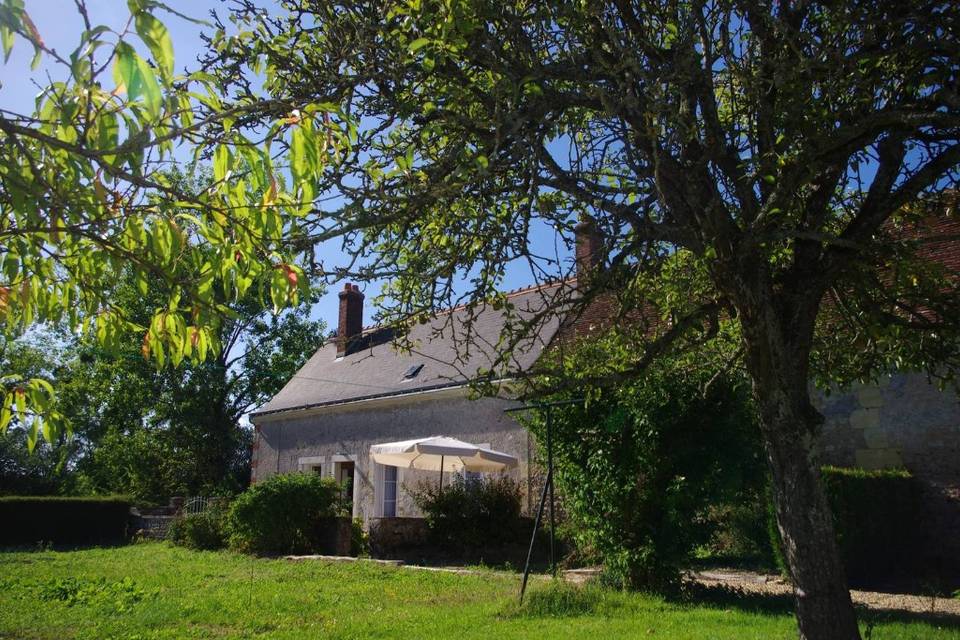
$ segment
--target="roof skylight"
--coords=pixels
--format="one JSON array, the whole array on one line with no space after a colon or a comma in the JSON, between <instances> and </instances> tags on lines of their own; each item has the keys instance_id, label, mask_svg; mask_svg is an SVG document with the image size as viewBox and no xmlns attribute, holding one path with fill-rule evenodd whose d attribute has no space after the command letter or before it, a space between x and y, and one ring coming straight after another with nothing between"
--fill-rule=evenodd
<instances>
[{"instance_id":1,"label":"roof skylight","mask_svg":"<svg viewBox=\"0 0 960 640\"><path fill-rule=\"evenodd\" d=\"M403 378L407 380L415 378L420 372L423 368L424 364L420 363L411 366L407 370L403 375Z\"/></svg>"}]
</instances>

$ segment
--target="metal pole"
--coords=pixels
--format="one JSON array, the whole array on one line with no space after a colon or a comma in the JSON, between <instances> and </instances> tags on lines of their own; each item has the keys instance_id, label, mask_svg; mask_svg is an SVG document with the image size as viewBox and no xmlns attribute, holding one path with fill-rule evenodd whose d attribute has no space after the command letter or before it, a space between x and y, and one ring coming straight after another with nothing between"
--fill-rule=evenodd
<instances>
[{"instance_id":1,"label":"metal pole","mask_svg":"<svg viewBox=\"0 0 960 640\"><path fill-rule=\"evenodd\" d=\"M552 425L551 408L557 406L564 406L584 403L584 398L577 398L552 402L527 405L505 409L505 413L509 413L534 409L546 410L547 432L548 468L546 481L542 489L533 531L527 556L520 594L520 603L522 604L530 570L530 564L536 536L542 517L548 491L551 505L551 529L550 552L551 571L556 576L555 547L555 526L552 455Z\"/></svg>"},{"instance_id":2,"label":"metal pole","mask_svg":"<svg viewBox=\"0 0 960 640\"><path fill-rule=\"evenodd\" d=\"M556 574L555 543L555 508L553 478L552 432L551 408L546 408L546 433L548 460L548 474L547 474L549 490L550 512L550 559L551 573L555 578Z\"/></svg>"},{"instance_id":3,"label":"metal pole","mask_svg":"<svg viewBox=\"0 0 960 640\"><path fill-rule=\"evenodd\" d=\"M440 477L439 478L439 493L442 494L443 482L443 475L444 459L444 455L441 455Z\"/></svg>"},{"instance_id":4,"label":"metal pole","mask_svg":"<svg viewBox=\"0 0 960 640\"><path fill-rule=\"evenodd\" d=\"M547 495L547 487L552 482L551 471L548 470L546 481L542 489L536 517L526 560L521 589L520 594L520 604L522 604L525 591L527 584L530 571L530 565L537 532L540 524Z\"/></svg>"}]
</instances>

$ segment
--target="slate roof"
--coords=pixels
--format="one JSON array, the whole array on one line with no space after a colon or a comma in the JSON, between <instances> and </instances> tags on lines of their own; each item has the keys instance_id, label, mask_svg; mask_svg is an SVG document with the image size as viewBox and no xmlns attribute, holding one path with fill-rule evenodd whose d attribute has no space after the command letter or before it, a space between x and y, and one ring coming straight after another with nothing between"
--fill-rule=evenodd
<instances>
[{"instance_id":1,"label":"slate roof","mask_svg":"<svg viewBox=\"0 0 960 640\"><path fill-rule=\"evenodd\" d=\"M250 415L254 422L259 416L370 399L410 394L463 385L476 378L479 371L490 369L496 358L497 344L508 317L505 312L488 305L472 310L462 307L438 314L430 323L411 326L407 337L412 347L410 352L399 352L394 345L392 330L380 327L367 328L345 357L337 358L336 340L328 340L269 402ZM529 320L550 306L550 301L569 293L568 285L553 283L507 293L514 319ZM557 333L560 321L556 314L551 314L539 326L533 336L518 346L505 370L509 373L526 370L535 363ZM404 374L414 366L425 365L413 378L405 379ZM468 348L464 342L469 330L473 338Z\"/></svg>"}]
</instances>

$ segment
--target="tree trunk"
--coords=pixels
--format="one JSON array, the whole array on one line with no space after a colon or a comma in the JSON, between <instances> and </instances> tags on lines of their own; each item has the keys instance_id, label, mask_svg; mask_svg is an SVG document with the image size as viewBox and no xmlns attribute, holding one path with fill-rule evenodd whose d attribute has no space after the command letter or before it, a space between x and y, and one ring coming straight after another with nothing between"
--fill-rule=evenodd
<instances>
[{"instance_id":1,"label":"tree trunk","mask_svg":"<svg viewBox=\"0 0 960 640\"><path fill-rule=\"evenodd\" d=\"M754 393L759 408L761 429L772 477L772 487L778 526L783 540L785 556L793 583L800 637L805 640L859 640L860 636L835 536L831 513L822 487L815 447L816 434L822 418L810 402L808 387L809 346L802 336L790 335L797 327L782 329L780 324L771 322L762 327L744 325L747 367L752 378Z\"/></svg>"}]
</instances>

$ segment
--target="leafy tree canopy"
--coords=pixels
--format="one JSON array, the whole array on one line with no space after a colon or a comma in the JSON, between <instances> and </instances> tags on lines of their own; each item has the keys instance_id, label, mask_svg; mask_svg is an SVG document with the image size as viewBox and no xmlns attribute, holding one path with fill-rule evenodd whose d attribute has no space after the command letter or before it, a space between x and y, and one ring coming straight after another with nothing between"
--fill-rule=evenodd
<instances>
[{"instance_id":1,"label":"leafy tree canopy","mask_svg":"<svg viewBox=\"0 0 960 640\"><path fill-rule=\"evenodd\" d=\"M177 72L170 33L160 18L187 19L165 4L154 0L128 0L130 18L120 32L91 22L83 0L74 4L84 25L75 49L64 54L47 46L20 0L1 0L0 5L0 42L7 60L14 45L34 48L34 69L43 60L49 71L37 96L33 114L0 111L0 332L13 338L38 321L58 323L82 333L92 332L104 348L113 348L132 331L140 333L144 354L161 367L187 360L198 362L221 350L220 318L230 313L222 305L250 295L267 300L278 311L309 290L299 262L304 258L301 226L312 210L315 179L336 149L349 147L350 120L330 101L229 100L214 77L202 70ZM64 425L63 416L52 411L53 389L46 379L10 375L2 377L2 429L15 413L52 441ZM146 316L133 321L112 300L114 285L130 272L145 296L153 283L163 283L165 298ZM169 164L192 154L212 161L212 176L202 184L175 183L168 174ZM209 40L214 52L232 38L251 39L249 31L228 37L216 29ZM254 111L266 126L256 131L237 126L238 119ZM249 73L275 74L270 64L251 58Z\"/></svg>"},{"instance_id":2,"label":"leafy tree canopy","mask_svg":"<svg viewBox=\"0 0 960 640\"><path fill-rule=\"evenodd\" d=\"M365 125L350 153L325 174L347 197L327 214L340 228L361 229L352 248L358 276L391 277L386 302L396 318L426 315L457 300L466 279L468 300L495 299L507 263L522 259L542 278L567 276L568 265L531 251L530 229L539 224L558 229L570 243L572 227L585 212L597 220L609 252L606 268L554 298L551 313L607 295L642 316L660 316L626 353L619 370L634 375L669 350L696 348L729 317L741 337L738 355L750 375L797 599L801 637L859 638L812 449L821 419L809 401L808 380L870 376L893 364L949 375L958 365L958 275L923 261L924 234L901 232L912 215L943 220L960 160L960 101L956 52L960 47L960 5L942 0L841 2L751 0L602 2L449 0L319 2L287 0L287 15L270 16L244 1L234 17L258 37L230 42L211 59L211 70L241 96L257 97L259 92L236 71L249 59L263 59L278 72L262 90L279 100L330 99ZM517 322L513 332L530 332L531 324Z\"/></svg>"}]
</instances>

